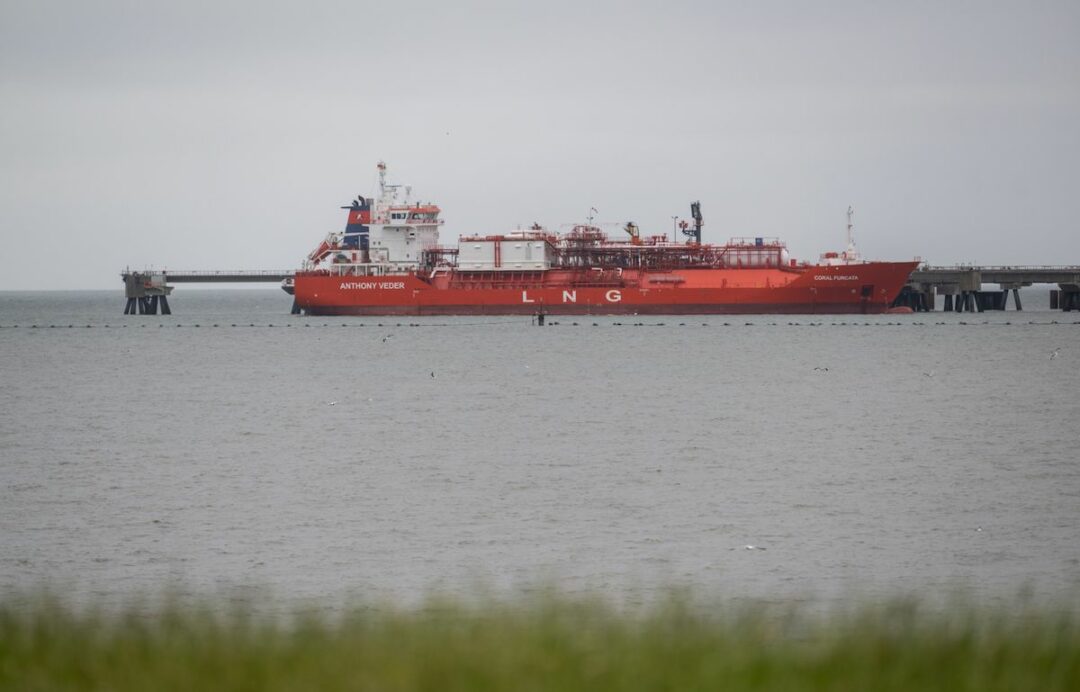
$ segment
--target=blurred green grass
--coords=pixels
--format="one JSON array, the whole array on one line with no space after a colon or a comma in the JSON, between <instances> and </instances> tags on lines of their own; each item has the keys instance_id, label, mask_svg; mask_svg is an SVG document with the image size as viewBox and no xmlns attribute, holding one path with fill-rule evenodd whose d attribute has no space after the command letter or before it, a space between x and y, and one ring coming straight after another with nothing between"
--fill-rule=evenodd
<instances>
[{"instance_id":1,"label":"blurred green grass","mask_svg":"<svg viewBox=\"0 0 1080 692\"><path fill-rule=\"evenodd\" d=\"M170 605L107 612L72 608L55 599L39 598L31 605L0 605L0 689L25 690L519 690L980 690L1080 690L1080 630L1074 611L1019 607L1011 611L962 606L928 609L912 601L856 606L844 612L813 613L797 607L760 604L734 608L708 607L677 597L635 611L613 608L597 600L550 597L469 603L435 599L418 608L358 607L333 616L301 613L289 618L260 617L252 608Z\"/></svg>"}]
</instances>

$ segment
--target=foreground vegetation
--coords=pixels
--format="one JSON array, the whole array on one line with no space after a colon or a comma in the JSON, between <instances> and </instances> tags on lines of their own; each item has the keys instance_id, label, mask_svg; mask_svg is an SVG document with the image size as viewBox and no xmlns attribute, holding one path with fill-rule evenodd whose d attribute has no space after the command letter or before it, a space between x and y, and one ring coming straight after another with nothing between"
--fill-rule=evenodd
<instances>
[{"instance_id":1,"label":"foreground vegetation","mask_svg":"<svg viewBox=\"0 0 1080 692\"><path fill-rule=\"evenodd\" d=\"M433 603L416 609L360 608L332 618L300 615L285 621L236 610L224 615L209 608L166 606L108 614L77 610L46 600L32 606L0 606L0 689L201 690L786 690L1080 690L1080 622L1075 615L1027 609L1009 614L964 607L928 612L908 603L856 608L850 613L823 615L767 606L746 607L736 612L691 605L676 599L643 612L629 613L596 603L552 598L538 601L476 605Z\"/></svg>"}]
</instances>

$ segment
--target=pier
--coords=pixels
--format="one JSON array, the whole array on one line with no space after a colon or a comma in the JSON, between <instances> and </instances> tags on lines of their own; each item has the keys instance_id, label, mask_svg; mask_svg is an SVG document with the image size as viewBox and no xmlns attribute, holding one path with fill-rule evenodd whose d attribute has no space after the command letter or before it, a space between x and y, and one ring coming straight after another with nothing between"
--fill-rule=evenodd
<instances>
[{"instance_id":1,"label":"pier","mask_svg":"<svg viewBox=\"0 0 1080 692\"><path fill-rule=\"evenodd\" d=\"M936 295L944 295L944 311L966 312L982 312L986 310L1006 310L1012 292L1014 310L1023 310L1019 289L1037 284L1056 284L1058 288L1050 290L1050 308L1066 311L1080 310L1080 266L922 266L912 273L907 284L895 301L893 306L905 306L917 311L926 312L936 309ZM997 284L1000 290L984 290L984 284Z\"/></svg>"},{"instance_id":2,"label":"pier","mask_svg":"<svg viewBox=\"0 0 1080 692\"><path fill-rule=\"evenodd\" d=\"M268 282L279 283L294 276L294 270L229 270L199 271L147 270L142 272L127 270L120 273L125 285L126 302L123 314L155 315L160 310L163 315L171 314L168 298L174 288L169 284L186 283L239 283Z\"/></svg>"},{"instance_id":3,"label":"pier","mask_svg":"<svg viewBox=\"0 0 1080 692\"><path fill-rule=\"evenodd\" d=\"M1010 291L1014 310L1023 310L1019 289L1037 284L1057 285L1050 293L1050 308L1066 311L1080 310L1080 266L922 266L912 273L907 284L894 302L894 306L905 306L919 312L935 311L937 295L944 296L944 311L977 312L1008 309ZM125 287L126 302L123 314L172 314L168 299L173 289L172 284L189 283L280 283L295 276L294 270L229 270L195 271L152 270L138 271L124 270L121 274ZM999 290L984 290L986 284L997 285Z\"/></svg>"}]
</instances>

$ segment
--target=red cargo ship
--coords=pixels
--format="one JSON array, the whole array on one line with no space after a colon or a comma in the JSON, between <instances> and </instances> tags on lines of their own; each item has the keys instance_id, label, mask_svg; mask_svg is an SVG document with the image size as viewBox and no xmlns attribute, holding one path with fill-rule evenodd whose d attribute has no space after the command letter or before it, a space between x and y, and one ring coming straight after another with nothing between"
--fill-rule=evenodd
<instances>
[{"instance_id":1,"label":"red cargo ship","mask_svg":"<svg viewBox=\"0 0 1080 692\"><path fill-rule=\"evenodd\" d=\"M793 261L783 243L773 238L736 238L723 245L702 244L700 203L691 204L693 221L679 224L688 241L679 242L664 235L642 237L635 223L625 223L626 240L613 240L590 219L560 235L538 226L497 235L463 236L455 248L439 247L440 210L436 205L410 202L408 188L399 200L400 186L385 183L386 164L379 162L379 199L357 198L347 209L349 218L344 233L332 233L311 253L286 290L295 294L294 311L315 315L756 314L792 314L881 313L888 309L919 261L889 262L863 261L854 249L850 208L847 251L823 255L817 264Z\"/></svg>"}]
</instances>

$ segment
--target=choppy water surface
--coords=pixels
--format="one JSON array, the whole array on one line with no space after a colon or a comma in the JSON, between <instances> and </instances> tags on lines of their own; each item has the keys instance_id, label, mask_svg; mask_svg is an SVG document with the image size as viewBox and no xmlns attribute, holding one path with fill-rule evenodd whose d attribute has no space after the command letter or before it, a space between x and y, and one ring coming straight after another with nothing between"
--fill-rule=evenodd
<instances>
[{"instance_id":1,"label":"choppy water surface","mask_svg":"<svg viewBox=\"0 0 1080 692\"><path fill-rule=\"evenodd\" d=\"M527 318L309 318L288 316L288 297L276 291L188 291L174 294L172 317L123 317L118 293L0 295L0 595L48 586L100 603L170 588L207 595L255 585L288 600L334 603L351 596L414 599L435 588L455 592L554 584L566 591L643 596L677 584L724 597L824 599L965 590L982 598L1014 597L1020 590L1055 599L1076 595L1080 571L1080 316L1044 311L863 317L560 318L557 326L531 327Z\"/></svg>"}]
</instances>

